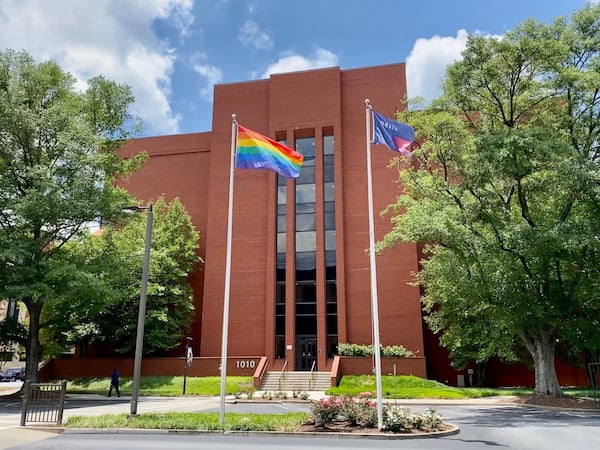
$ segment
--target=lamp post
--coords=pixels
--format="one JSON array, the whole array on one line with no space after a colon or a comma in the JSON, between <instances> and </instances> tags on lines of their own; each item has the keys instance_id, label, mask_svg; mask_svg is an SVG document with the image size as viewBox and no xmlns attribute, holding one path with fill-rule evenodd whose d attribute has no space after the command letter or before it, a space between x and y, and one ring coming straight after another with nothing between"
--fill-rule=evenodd
<instances>
[{"instance_id":1,"label":"lamp post","mask_svg":"<svg viewBox=\"0 0 600 450\"><path fill-rule=\"evenodd\" d=\"M187 371L188 367L192 365L193 359L193 354L191 346L191 341L194 339L190 337L186 337L187 343L186 341L185 354L184 370L183 387L183 395L187 394L186 393L186 389Z\"/></svg>"},{"instance_id":2,"label":"lamp post","mask_svg":"<svg viewBox=\"0 0 600 450\"><path fill-rule=\"evenodd\" d=\"M146 307L150 255L152 235L153 219L153 213L152 204L148 204L146 207L134 206L123 208L123 211L131 211L136 212L147 211L147 217L145 243L139 306L135 351L132 394L131 398L130 413L132 416L137 415L137 408L139 389L141 366L143 343Z\"/></svg>"}]
</instances>

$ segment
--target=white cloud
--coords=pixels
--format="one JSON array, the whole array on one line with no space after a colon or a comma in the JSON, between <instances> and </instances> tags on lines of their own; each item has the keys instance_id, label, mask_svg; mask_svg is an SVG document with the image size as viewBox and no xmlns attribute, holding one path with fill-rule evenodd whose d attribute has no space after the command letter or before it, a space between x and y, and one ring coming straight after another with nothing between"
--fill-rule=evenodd
<instances>
[{"instance_id":1,"label":"white cloud","mask_svg":"<svg viewBox=\"0 0 600 450\"><path fill-rule=\"evenodd\" d=\"M206 80L206 85L200 90L201 96L208 100L212 102L213 96L213 89L214 85L221 82L223 75L222 70L218 67L202 63L202 60L206 59L205 55L196 55L195 59L200 60L200 61L193 64L194 70Z\"/></svg>"},{"instance_id":2,"label":"white cloud","mask_svg":"<svg viewBox=\"0 0 600 450\"><path fill-rule=\"evenodd\" d=\"M262 76L263 78L267 78L272 74L283 73L336 66L338 65L338 56L335 54L325 49L317 48L310 57L307 57L289 52L285 53L278 61L268 66Z\"/></svg>"},{"instance_id":3,"label":"white cloud","mask_svg":"<svg viewBox=\"0 0 600 450\"><path fill-rule=\"evenodd\" d=\"M270 50L274 46L273 40L269 33L261 31L257 23L249 20L247 20L238 32L237 38L241 41L244 46L252 46L259 50Z\"/></svg>"},{"instance_id":4,"label":"white cloud","mask_svg":"<svg viewBox=\"0 0 600 450\"><path fill-rule=\"evenodd\" d=\"M446 36L434 36L428 39L422 38L417 39L410 54L406 60L407 88L409 98L420 96L430 101L441 94L440 85L445 76L446 67L454 62L462 59L461 52L465 49L468 33L462 29L457 32L456 37Z\"/></svg>"},{"instance_id":5,"label":"white cloud","mask_svg":"<svg viewBox=\"0 0 600 450\"><path fill-rule=\"evenodd\" d=\"M78 78L78 86L84 88L86 79L101 74L112 80L130 85L136 100L132 108L133 113L142 117L147 128L156 133L177 133L180 119L171 109L169 102L171 91L171 78L175 56L165 43L160 41L153 31L153 23L157 20L164 20L176 28L182 38L188 35L193 19L192 12L193 0L131 0L124 2L117 0L98 0L94 1L64 0L60 2L51 2L44 0L3 0L0 6L0 41L4 48L23 49L39 61L51 59Z\"/></svg>"}]
</instances>

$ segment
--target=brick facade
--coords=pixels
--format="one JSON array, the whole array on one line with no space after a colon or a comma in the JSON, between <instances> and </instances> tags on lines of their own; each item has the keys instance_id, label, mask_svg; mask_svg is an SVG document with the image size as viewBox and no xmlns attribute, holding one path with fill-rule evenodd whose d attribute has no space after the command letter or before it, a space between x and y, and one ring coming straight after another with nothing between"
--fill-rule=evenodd
<instances>
[{"instance_id":1,"label":"brick facade","mask_svg":"<svg viewBox=\"0 0 600 450\"><path fill-rule=\"evenodd\" d=\"M144 201L151 201L163 193L167 198L180 197L200 234L200 254L206 262L203 269L191 277L195 297L196 317L192 333L195 355L213 357L220 355L224 295L227 221L232 125L232 113L246 127L273 138L284 136L291 145L294 139L305 136L314 136L317 149L322 152L321 138L332 133L334 142L338 342L371 343L370 271L367 250L369 243L364 99L368 97L377 110L390 116L401 106L406 93L404 64L342 71L338 68L274 75L265 80L215 86L212 132L137 139L123 150L124 157L143 150L150 156L148 163L122 185ZM235 170L228 355L233 356L265 354L274 368L283 364L275 356L275 286L277 179L274 172ZM406 244L377 257L381 345L403 345L420 356L425 356L418 289L407 284L418 267L416 245ZM386 167L393 154L383 146L374 146L372 162L376 239L381 239L392 225L377 214L394 201L399 190L396 172ZM332 362L326 357L325 290L317 281L317 367L323 370ZM290 370L295 364L294 283L288 283L286 290L286 343ZM317 262L324 258L322 227L317 225ZM294 199L294 181L288 181L287 188L290 204ZM317 203L316 223L323 223L323 212ZM287 236L288 248L293 248L294 232ZM324 269L317 267L317 279L324 279ZM317 198L322 195L322 186L316 182ZM286 269L290 280L294 275L292 265ZM293 214L289 214L289 229L293 229Z\"/></svg>"}]
</instances>

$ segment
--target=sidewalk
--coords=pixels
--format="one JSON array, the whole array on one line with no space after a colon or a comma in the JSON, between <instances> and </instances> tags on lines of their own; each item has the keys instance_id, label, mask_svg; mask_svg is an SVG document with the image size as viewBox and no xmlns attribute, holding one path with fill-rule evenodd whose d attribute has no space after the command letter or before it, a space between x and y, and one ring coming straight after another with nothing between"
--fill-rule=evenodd
<instances>
[{"instance_id":1,"label":"sidewalk","mask_svg":"<svg viewBox=\"0 0 600 450\"><path fill-rule=\"evenodd\" d=\"M462 405L466 406L473 405L514 405L515 396L491 396L487 397L464 399L383 399L384 404L417 405ZM276 397L273 395L271 399L267 398L268 393L263 391L256 391L251 399L241 398L236 398L232 395L227 395L225 401L228 403L239 403L243 402L266 403L318 400L329 397L322 391L310 391L306 393L310 396L306 399L294 398L292 392L285 392L288 398ZM68 394L66 400L110 402L116 402L127 403L131 401L131 396L112 397L96 394ZM189 400L216 402L221 400L219 396L209 396L188 395L184 396L162 397L143 396L139 398L160 402L162 399L166 405L169 401L186 399Z\"/></svg>"},{"instance_id":2,"label":"sidewalk","mask_svg":"<svg viewBox=\"0 0 600 450\"><path fill-rule=\"evenodd\" d=\"M4 449L31 444L38 441L46 439L62 432L60 429L54 430L46 430L30 429L17 427L0 430L1 441L0 444L0 449Z\"/></svg>"}]
</instances>

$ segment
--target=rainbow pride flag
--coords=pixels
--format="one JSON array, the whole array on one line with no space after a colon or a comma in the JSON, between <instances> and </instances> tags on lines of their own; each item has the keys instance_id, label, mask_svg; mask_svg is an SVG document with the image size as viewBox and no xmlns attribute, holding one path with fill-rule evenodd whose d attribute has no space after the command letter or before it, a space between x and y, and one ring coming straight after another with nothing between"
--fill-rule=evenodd
<instances>
[{"instance_id":1,"label":"rainbow pride flag","mask_svg":"<svg viewBox=\"0 0 600 450\"><path fill-rule=\"evenodd\" d=\"M254 131L245 128L238 124L237 146L235 167L243 169L261 169L272 170L287 178L298 178L301 166L303 162L303 155L292 149Z\"/></svg>"}]
</instances>

